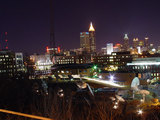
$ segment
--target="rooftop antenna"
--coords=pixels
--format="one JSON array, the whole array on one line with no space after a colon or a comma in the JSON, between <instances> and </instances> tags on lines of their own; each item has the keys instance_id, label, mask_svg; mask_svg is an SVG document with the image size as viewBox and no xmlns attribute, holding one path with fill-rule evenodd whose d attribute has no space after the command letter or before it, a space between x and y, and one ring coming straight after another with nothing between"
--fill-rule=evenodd
<instances>
[{"instance_id":1,"label":"rooftop antenna","mask_svg":"<svg viewBox=\"0 0 160 120\"><path fill-rule=\"evenodd\" d=\"M50 0L50 38L49 47L51 48L55 48L55 40L54 27L54 0Z\"/></svg>"},{"instance_id":2,"label":"rooftop antenna","mask_svg":"<svg viewBox=\"0 0 160 120\"><path fill-rule=\"evenodd\" d=\"M5 32L5 49L8 50L8 32Z\"/></svg>"}]
</instances>

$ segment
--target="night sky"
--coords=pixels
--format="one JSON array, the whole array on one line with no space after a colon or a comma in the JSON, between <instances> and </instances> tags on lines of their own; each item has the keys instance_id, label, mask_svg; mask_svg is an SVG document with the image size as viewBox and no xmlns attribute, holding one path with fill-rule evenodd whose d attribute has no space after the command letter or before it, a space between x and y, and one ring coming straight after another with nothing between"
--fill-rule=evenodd
<instances>
[{"instance_id":1,"label":"night sky","mask_svg":"<svg viewBox=\"0 0 160 120\"><path fill-rule=\"evenodd\" d=\"M77 48L79 47L79 33L83 31L87 31L91 20L96 29L96 33L97 47L99 49L109 42L118 43L122 43L122 40L125 33L129 33L130 43L134 36L142 39L147 35L150 39L149 43L153 43L156 45L160 44L160 6L159 0L55 0L55 33L56 45L57 45L64 49ZM11 50L23 52L34 53L45 53L45 47L49 44L49 40L50 22L49 0L0 0L0 32L8 32L9 47ZM0 41L2 45L2 38Z\"/></svg>"}]
</instances>

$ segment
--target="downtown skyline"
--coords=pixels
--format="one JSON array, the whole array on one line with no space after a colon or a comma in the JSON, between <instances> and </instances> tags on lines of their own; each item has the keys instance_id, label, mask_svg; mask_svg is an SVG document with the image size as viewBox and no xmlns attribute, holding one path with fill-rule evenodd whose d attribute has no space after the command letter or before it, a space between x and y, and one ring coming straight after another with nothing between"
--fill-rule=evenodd
<instances>
[{"instance_id":1,"label":"downtown skyline","mask_svg":"<svg viewBox=\"0 0 160 120\"><path fill-rule=\"evenodd\" d=\"M157 15L160 10L158 3L149 1L150 0L138 2L137 0L133 1L129 0L117 1L113 1L109 0L107 1L103 0L99 2L89 0L85 1L84 0L78 1L72 1L74 0L67 1L64 0L60 1L55 1L55 36L56 46L59 46L64 49L71 49L80 47L80 40L79 33L88 31L89 24L92 20L94 26L96 30L96 34L97 46L98 50L106 44L111 42L116 43L123 43L123 38L125 33L127 33L130 39L130 45L131 45L133 38L137 37L142 41L146 36L150 38L148 43L152 43L155 45L160 45L159 38L160 38L159 31L159 24L160 16ZM31 53L44 53L45 49L49 44L49 35L50 25L49 21L50 17L49 10L49 1L33 1L29 0L19 1L14 1L7 0L2 2L0 6L1 11L0 14L2 17L0 25L0 32L8 32L8 43L11 50L26 52Z\"/></svg>"}]
</instances>

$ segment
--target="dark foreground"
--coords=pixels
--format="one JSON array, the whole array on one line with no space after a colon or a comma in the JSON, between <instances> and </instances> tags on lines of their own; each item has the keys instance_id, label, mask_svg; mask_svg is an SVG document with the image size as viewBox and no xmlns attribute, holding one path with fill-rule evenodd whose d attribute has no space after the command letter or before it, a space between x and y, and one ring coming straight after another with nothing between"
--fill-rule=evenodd
<instances>
[{"instance_id":1,"label":"dark foreground","mask_svg":"<svg viewBox=\"0 0 160 120\"><path fill-rule=\"evenodd\" d=\"M160 106L151 107L142 114L137 114L137 107L138 101L132 101L122 102L118 103L118 107L114 110L114 102L109 98L116 94L113 92L94 92L94 96L87 90L78 90L75 83L59 83L53 84L51 83L48 85L47 92L41 82L37 81L19 80L14 80L1 80L0 87L0 109L5 109L25 113L46 117L51 118L54 120L141 120L139 119L148 120L159 120L160 116ZM13 115L2 113L0 113L0 120L31 120L31 119Z\"/></svg>"}]
</instances>

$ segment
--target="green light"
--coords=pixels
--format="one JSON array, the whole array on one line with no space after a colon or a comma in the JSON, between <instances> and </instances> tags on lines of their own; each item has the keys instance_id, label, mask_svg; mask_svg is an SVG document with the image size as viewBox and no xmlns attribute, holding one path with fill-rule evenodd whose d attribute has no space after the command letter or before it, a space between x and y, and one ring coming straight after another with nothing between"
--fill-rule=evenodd
<instances>
[{"instance_id":1,"label":"green light","mask_svg":"<svg viewBox=\"0 0 160 120\"><path fill-rule=\"evenodd\" d=\"M97 74L92 77L96 78L99 77L97 75Z\"/></svg>"},{"instance_id":2,"label":"green light","mask_svg":"<svg viewBox=\"0 0 160 120\"><path fill-rule=\"evenodd\" d=\"M94 67L93 65L93 69L97 69L97 68L96 64Z\"/></svg>"}]
</instances>

